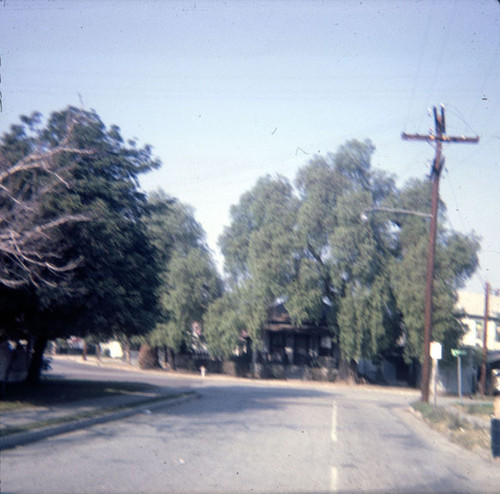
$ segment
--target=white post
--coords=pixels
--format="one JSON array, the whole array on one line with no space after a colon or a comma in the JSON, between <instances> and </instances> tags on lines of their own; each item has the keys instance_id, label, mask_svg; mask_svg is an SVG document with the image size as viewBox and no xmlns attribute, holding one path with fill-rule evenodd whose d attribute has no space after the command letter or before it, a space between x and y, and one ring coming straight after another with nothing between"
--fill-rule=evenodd
<instances>
[{"instance_id":1,"label":"white post","mask_svg":"<svg viewBox=\"0 0 500 494\"><path fill-rule=\"evenodd\" d=\"M438 366L438 362L442 357L442 346L439 342L433 341L430 344L430 356L432 360L432 365L431 380L432 386L430 386L431 390L434 395L434 406L438 405L437 404L437 388Z\"/></svg>"},{"instance_id":2,"label":"white post","mask_svg":"<svg viewBox=\"0 0 500 494\"><path fill-rule=\"evenodd\" d=\"M438 364L438 360L434 358L432 359L431 380L431 393L433 396L433 400L434 406L437 406L437 384Z\"/></svg>"},{"instance_id":3,"label":"white post","mask_svg":"<svg viewBox=\"0 0 500 494\"><path fill-rule=\"evenodd\" d=\"M459 395L460 402L462 402L462 376L461 361L461 357L459 354L457 357L457 371L458 375L457 375Z\"/></svg>"}]
</instances>

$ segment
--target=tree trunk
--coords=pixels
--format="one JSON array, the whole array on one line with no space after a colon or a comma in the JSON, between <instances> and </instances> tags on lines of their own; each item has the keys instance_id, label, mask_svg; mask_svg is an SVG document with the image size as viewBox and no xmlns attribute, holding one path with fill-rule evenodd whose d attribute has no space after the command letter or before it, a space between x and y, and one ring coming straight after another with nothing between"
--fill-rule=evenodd
<instances>
[{"instance_id":1,"label":"tree trunk","mask_svg":"<svg viewBox=\"0 0 500 494\"><path fill-rule=\"evenodd\" d=\"M83 341L82 358L85 362L87 360L88 346L87 341L85 338Z\"/></svg>"},{"instance_id":2,"label":"tree trunk","mask_svg":"<svg viewBox=\"0 0 500 494\"><path fill-rule=\"evenodd\" d=\"M6 368L5 374L1 383L0 397L5 396L7 386L12 369L15 361L19 352L19 342L16 342L16 348L10 352L9 362Z\"/></svg>"},{"instance_id":3,"label":"tree trunk","mask_svg":"<svg viewBox=\"0 0 500 494\"><path fill-rule=\"evenodd\" d=\"M350 384L354 384L358 383L358 379L357 364L353 359L349 362L343 358L340 358L339 369L339 379L346 382Z\"/></svg>"},{"instance_id":4,"label":"tree trunk","mask_svg":"<svg viewBox=\"0 0 500 494\"><path fill-rule=\"evenodd\" d=\"M47 338L42 336L43 337L37 337L34 342L32 351L28 373L26 378L26 382L33 384L35 384L39 382L41 374L43 361L43 356L48 340Z\"/></svg>"},{"instance_id":5,"label":"tree trunk","mask_svg":"<svg viewBox=\"0 0 500 494\"><path fill-rule=\"evenodd\" d=\"M124 346L124 352L125 362L129 365L131 365L131 348L129 339L127 338L125 343Z\"/></svg>"},{"instance_id":6,"label":"tree trunk","mask_svg":"<svg viewBox=\"0 0 500 494\"><path fill-rule=\"evenodd\" d=\"M251 353L251 374L254 379L258 377L257 374L257 346L252 340L251 343L250 349Z\"/></svg>"},{"instance_id":7,"label":"tree trunk","mask_svg":"<svg viewBox=\"0 0 500 494\"><path fill-rule=\"evenodd\" d=\"M166 352L166 359L168 366L170 370L174 371L176 370L175 359L175 354L172 348L166 347L165 354Z\"/></svg>"}]
</instances>

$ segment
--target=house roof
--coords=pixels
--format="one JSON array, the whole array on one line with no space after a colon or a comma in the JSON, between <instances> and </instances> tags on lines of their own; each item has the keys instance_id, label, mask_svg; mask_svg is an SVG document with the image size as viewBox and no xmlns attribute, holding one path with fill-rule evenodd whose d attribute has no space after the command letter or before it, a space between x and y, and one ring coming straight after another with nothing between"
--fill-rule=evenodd
<instances>
[{"instance_id":1,"label":"house roof","mask_svg":"<svg viewBox=\"0 0 500 494\"><path fill-rule=\"evenodd\" d=\"M263 326L263 330L275 332L301 333L306 334L327 335L331 334L331 329L326 324L322 323L318 324L307 322L297 325L293 324L290 316L284 304L280 303L270 308L268 312L268 320Z\"/></svg>"}]
</instances>

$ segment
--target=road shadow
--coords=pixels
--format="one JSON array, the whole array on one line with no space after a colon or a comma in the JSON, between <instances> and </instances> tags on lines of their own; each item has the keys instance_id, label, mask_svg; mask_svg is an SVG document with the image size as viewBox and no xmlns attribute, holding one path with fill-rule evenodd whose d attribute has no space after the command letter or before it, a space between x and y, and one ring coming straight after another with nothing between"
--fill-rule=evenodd
<instances>
[{"instance_id":1,"label":"road shadow","mask_svg":"<svg viewBox=\"0 0 500 494\"><path fill-rule=\"evenodd\" d=\"M197 391L200 396L199 400L187 402L171 408L145 409L142 413L128 419L138 425L145 426L146 435L152 434L167 441L172 433L193 435L202 434L215 426L218 431L230 430L246 432L254 428L279 427L283 430L301 428L297 424L285 422L275 417L283 416L279 412L305 400L309 409L316 408L323 408L327 417L331 412L332 404L335 398L335 393L331 391L325 391L268 385L264 387L245 383L244 385L230 385L222 387L218 385L207 385Z\"/></svg>"},{"instance_id":2,"label":"road shadow","mask_svg":"<svg viewBox=\"0 0 500 494\"><path fill-rule=\"evenodd\" d=\"M331 405L337 394L333 391L328 391L269 385L254 385L246 383L230 385L222 385L218 383L213 385L205 384L190 400L173 406L168 402L162 407L142 405L133 416L80 431L77 439L72 435L60 436L51 440L60 443L77 441L85 442L103 438L112 439L122 437L128 441L132 436L139 440L145 440L154 436L162 442L168 442L172 435L183 434L193 437L204 434L214 425L219 431L234 430L246 432L255 427L280 427L284 430L288 429L298 431L300 425L277 422L275 418L280 410L284 409L304 398L308 400L308 407L323 407L328 414L331 409Z\"/></svg>"}]
</instances>

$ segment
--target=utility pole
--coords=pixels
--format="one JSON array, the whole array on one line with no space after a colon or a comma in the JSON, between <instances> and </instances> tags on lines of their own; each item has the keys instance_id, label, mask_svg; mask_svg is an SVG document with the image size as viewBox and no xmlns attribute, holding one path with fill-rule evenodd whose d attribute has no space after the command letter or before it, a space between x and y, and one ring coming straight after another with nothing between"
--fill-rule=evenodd
<instances>
[{"instance_id":1,"label":"utility pole","mask_svg":"<svg viewBox=\"0 0 500 494\"><path fill-rule=\"evenodd\" d=\"M479 137L446 136L446 128L444 106L441 105L439 114L436 107L433 108L435 127L435 132L427 135L402 133L403 140L413 140L422 141L430 143L435 142L435 155L430 176L432 187L431 223L430 230L428 249L425 300L424 329L424 360L422 374L422 390L421 401L429 403L430 367L430 344L432 340L432 305L433 287L436 241L439 195L439 187L440 175L444 165L444 158L442 155L442 142L457 143L479 143Z\"/></svg>"},{"instance_id":2,"label":"utility pole","mask_svg":"<svg viewBox=\"0 0 500 494\"><path fill-rule=\"evenodd\" d=\"M481 369L480 388L481 395L484 397L486 393L486 382L487 364L488 342L489 302L490 286L489 282L486 282L485 287L485 300L484 317L483 340L483 356Z\"/></svg>"}]
</instances>

